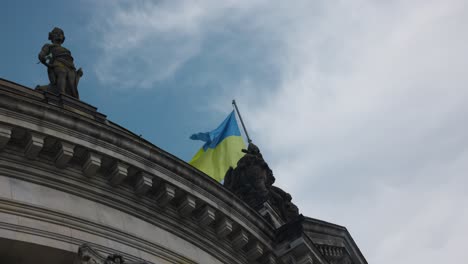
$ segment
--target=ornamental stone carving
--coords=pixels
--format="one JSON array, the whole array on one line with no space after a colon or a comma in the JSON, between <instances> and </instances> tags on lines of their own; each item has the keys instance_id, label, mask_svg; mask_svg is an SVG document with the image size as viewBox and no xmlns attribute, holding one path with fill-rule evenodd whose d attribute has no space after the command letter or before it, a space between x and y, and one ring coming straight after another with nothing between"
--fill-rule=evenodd
<instances>
[{"instance_id":1,"label":"ornamental stone carving","mask_svg":"<svg viewBox=\"0 0 468 264\"><path fill-rule=\"evenodd\" d=\"M241 150L247 154L239 160L235 169L231 167L226 174L225 179L224 186L238 196L242 200L257 210L261 208L265 202L268 202L279 215L283 221L287 223L297 218L299 214L297 206L291 202L292 198L290 194L273 185L275 178L272 171L264 159L258 147L254 144L250 143L247 150Z\"/></svg>"},{"instance_id":2,"label":"ornamental stone carving","mask_svg":"<svg viewBox=\"0 0 468 264\"><path fill-rule=\"evenodd\" d=\"M88 244L84 244L79 247L78 255L75 260L74 264L152 264L144 261L130 262L126 261L122 255L116 254L111 254L106 257L104 257L89 245Z\"/></svg>"}]
</instances>

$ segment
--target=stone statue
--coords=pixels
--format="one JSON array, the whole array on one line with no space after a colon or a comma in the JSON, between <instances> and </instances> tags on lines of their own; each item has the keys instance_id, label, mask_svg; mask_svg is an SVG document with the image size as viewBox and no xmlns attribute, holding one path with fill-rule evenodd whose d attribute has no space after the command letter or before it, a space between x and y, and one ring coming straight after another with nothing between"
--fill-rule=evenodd
<instances>
[{"instance_id":1,"label":"stone statue","mask_svg":"<svg viewBox=\"0 0 468 264\"><path fill-rule=\"evenodd\" d=\"M264 160L262 155L258 147L252 143L250 143L247 150L241 150L247 154L239 160L235 169L231 167L227 172L225 177L224 186L230 190L253 208L257 209L268 201L286 223L294 219L299 215L298 208L291 201L291 195L285 192L281 189L273 185L275 178L272 171Z\"/></svg>"},{"instance_id":2,"label":"stone statue","mask_svg":"<svg viewBox=\"0 0 468 264\"><path fill-rule=\"evenodd\" d=\"M117 254L111 254L113 255L109 255L106 259L104 264L123 264L124 262L123 257Z\"/></svg>"},{"instance_id":3,"label":"stone statue","mask_svg":"<svg viewBox=\"0 0 468 264\"><path fill-rule=\"evenodd\" d=\"M69 50L62 46L65 39L64 33L62 29L55 27L49 34L48 38L53 44L45 44L42 48L38 56L40 62L46 66L50 83L48 86L37 86L36 89L46 91L65 94L73 97L79 99L78 89L77 88L79 80L83 74L83 72L81 68L77 70L74 65L74 60Z\"/></svg>"},{"instance_id":4,"label":"stone statue","mask_svg":"<svg viewBox=\"0 0 468 264\"><path fill-rule=\"evenodd\" d=\"M111 254L106 257L103 256L96 250L88 244L82 244L79 248L78 253L75 258L74 264L150 264L147 262L142 260L140 261L125 261L122 255L116 254Z\"/></svg>"}]
</instances>

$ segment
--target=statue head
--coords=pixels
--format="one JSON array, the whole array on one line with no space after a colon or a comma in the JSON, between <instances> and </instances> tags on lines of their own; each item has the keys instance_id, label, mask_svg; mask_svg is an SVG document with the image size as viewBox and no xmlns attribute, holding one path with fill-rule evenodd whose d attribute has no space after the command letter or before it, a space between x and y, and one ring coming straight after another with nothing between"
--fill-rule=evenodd
<instances>
[{"instance_id":1,"label":"statue head","mask_svg":"<svg viewBox=\"0 0 468 264\"><path fill-rule=\"evenodd\" d=\"M61 29L57 27L53 27L55 28L50 32L49 33L48 39L53 43L56 44L62 44L65 40L64 31Z\"/></svg>"}]
</instances>

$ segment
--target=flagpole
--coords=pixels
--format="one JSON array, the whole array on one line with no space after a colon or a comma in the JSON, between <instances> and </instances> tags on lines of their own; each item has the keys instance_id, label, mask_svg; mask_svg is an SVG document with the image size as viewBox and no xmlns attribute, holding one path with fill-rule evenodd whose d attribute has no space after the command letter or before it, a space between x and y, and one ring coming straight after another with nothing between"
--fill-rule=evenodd
<instances>
[{"instance_id":1,"label":"flagpole","mask_svg":"<svg viewBox=\"0 0 468 264\"><path fill-rule=\"evenodd\" d=\"M232 103L235 109L240 120L245 133L249 144L252 142L252 141L249 136L245 126L242 118L239 111L236 103L234 99L232 102Z\"/></svg>"}]
</instances>

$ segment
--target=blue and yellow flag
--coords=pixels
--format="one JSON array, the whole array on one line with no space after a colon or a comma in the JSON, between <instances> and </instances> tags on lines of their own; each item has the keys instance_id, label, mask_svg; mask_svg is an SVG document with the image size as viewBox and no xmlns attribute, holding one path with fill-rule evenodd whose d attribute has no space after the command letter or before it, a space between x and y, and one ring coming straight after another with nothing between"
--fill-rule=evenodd
<instances>
[{"instance_id":1,"label":"blue and yellow flag","mask_svg":"<svg viewBox=\"0 0 468 264\"><path fill-rule=\"evenodd\" d=\"M234 111L232 111L228 117L224 120L218 128L210 132L193 134L189 139L197 140L201 140L205 142L203 146L195 155L189 163L193 166L202 171L219 182L222 182L228 169L231 166L235 168L239 159L245 154L241 150L246 148L243 140L236 120Z\"/></svg>"}]
</instances>

